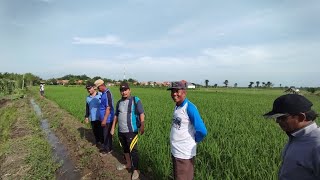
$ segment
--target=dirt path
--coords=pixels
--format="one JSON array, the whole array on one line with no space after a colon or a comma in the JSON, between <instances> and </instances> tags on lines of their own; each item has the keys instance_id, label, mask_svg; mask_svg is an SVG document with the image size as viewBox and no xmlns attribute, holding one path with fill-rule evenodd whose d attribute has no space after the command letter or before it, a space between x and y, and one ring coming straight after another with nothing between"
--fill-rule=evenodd
<instances>
[{"instance_id":1,"label":"dirt path","mask_svg":"<svg viewBox=\"0 0 320 180\"><path fill-rule=\"evenodd\" d=\"M98 148L93 145L93 140L94 138L91 129L87 127L81 123L74 117L64 110L60 108L57 104L46 99L35 98L36 103L39 105L43 114L43 117L47 119L55 133L63 144L67 147L70 157L76 165L78 169L82 171L82 179L131 179L131 173L126 170L122 171L116 170L116 166L120 163L124 163L124 159L120 152L115 152L102 158L99 154ZM139 179L152 179L146 177L141 174Z\"/></svg>"},{"instance_id":2,"label":"dirt path","mask_svg":"<svg viewBox=\"0 0 320 180\"><path fill-rule=\"evenodd\" d=\"M54 177L54 173L58 165L54 161L50 152L49 145L44 138L40 128L37 126L39 122L29 105L27 99L13 100L15 101L7 100L1 100L0 115L1 128L2 132L0 130L0 179L6 180L7 179L50 179ZM40 160L43 164L38 163ZM50 169L46 168L50 166ZM42 173L46 171L46 174Z\"/></svg>"}]
</instances>

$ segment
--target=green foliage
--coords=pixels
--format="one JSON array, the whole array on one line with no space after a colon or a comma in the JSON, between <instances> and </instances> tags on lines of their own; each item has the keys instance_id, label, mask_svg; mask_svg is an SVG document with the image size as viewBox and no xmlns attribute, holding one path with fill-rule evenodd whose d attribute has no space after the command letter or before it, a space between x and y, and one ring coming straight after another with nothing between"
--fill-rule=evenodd
<instances>
[{"instance_id":1,"label":"green foliage","mask_svg":"<svg viewBox=\"0 0 320 180\"><path fill-rule=\"evenodd\" d=\"M87 80L91 78L89 77L88 76L84 74L85 75L74 75L68 74L70 75L66 75L60 78L57 79L62 80L69 80L73 79L80 80Z\"/></svg>"},{"instance_id":2,"label":"green foliage","mask_svg":"<svg viewBox=\"0 0 320 180\"><path fill-rule=\"evenodd\" d=\"M307 88L306 90L311 93L315 93L316 92L316 88Z\"/></svg>"},{"instance_id":3,"label":"green foliage","mask_svg":"<svg viewBox=\"0 0 320 180\"><path fill-rule=\"evenodd\" d=\"M0 108L0 159L5 156L14 157L19 156L19 160L23 157L24 161L12 162L17 164L12 166L21 165L19 166L28 168L23 170L24 179L55 179L55 172L59 166L55 161L52 156L52 152L51 147L47 141L41 129L39 119L35 115L31 108L28 106L27 99L19 99L21 100L12 101L12 105L8 105L4 108ZM13 132L13 135L18 134L19 136L13 137L8 136ZM13 171L20 171L18 168ZM13 127L17 129L13 131ZM19 155L23 154L21 158ZM23 130L23 133L19 132ZM14 122L16 124L13 126Z\"/></svg>"},{"instance_id":4,"label":"green foliage","mask_svg":"<svg viewBox=\"0 0 320 180\"><path fill-rule=\"evenodd\" d=\"M0 109L0 144L8 140L10 132L10 129L12 125L17 117L16 109L13 107L9 107L5 109L3 108Z\"/></svg>"},{"instance_id":5,"label":"green foliage","mask_svg":"<svg viewBox=\"0 0 320 180\"><path fill-rule=\"evenodd\" d=\"M54 179L54 174L56 170L57 170L59 166L55 163L53 157L52 159L51 146L44 139L44 137L40 136L35 136L32 138L28 138L26 142L27 145L30 150L30 154L27 156L26 160L27 164L28 164L32 167L28 173L26 179Z\"/></svg>"}]
</instances>

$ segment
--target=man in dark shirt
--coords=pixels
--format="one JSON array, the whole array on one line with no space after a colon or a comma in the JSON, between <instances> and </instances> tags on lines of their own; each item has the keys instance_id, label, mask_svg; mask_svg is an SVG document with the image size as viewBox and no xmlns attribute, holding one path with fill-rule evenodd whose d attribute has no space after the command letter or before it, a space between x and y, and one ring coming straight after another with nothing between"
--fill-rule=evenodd
<instances>
[{"instance_id":1,"label":"man in dark shirt","mask_svg":"<svg viewBox=\"0 0 320 180\"><path fill-rule=\"evenodd\" d=\"M289 136L289 140L282 153L282 162L278 176L279 180L302 180L300 179L316 180L320 180L320 129L315 122L315 120L319 115L313 110L311 108L313 104L303 96L296 94L288 94L279 97L273 102L273 110L263 115L266 117L275 118L281 129Z\"/></svg>"},{"instance_id":2,"label":"man in dark shirt","mask_svg":"<svg viewBox=\"0 0 320 180\"><path fill-rule=\"evenodd\" d=\"M95 85L102 94L101 93L100 113L101 125L103 129L104 142L103 149L100 153L101 156L104 156L112 152L113 149L112 144L112 136L110 133L112 123L114 115L113 99L110 90L107 88L102 79L99 79L95 81Z\"/></svg>"}]
</instances>

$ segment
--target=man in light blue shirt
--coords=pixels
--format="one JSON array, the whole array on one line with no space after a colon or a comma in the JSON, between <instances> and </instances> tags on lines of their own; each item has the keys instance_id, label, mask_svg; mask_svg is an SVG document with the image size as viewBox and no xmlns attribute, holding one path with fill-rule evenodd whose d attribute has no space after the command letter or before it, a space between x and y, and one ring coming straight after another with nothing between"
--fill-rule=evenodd
<instances>
[{"instance_id":1,"label":"man in light blue shirt","mask_svg":"<svg viewBox=\"0 0 320 180\"><path fill-rule=\"evenodd\" d=\"M273 110L263 115L266 117L276 118L276 121L282 129L288 135L289 139L282 153L282 163L279 171L278 178L281 180L320 180L320 129L315 122L315 120L319 115L313 110L311 108L313 104L303 96L295 94L288 94L279 97L273 102Z\"/></svg>"},{"instance_id":2,"label":"man in light blue shirt","mask_svg":"<svg viewBox=\"0 0 320 180\"><path fill-rule=\"evenodd\" d=\"M87 90L89 94L86 98L86 103L85 122L88 123L89 123L89 119L92 129L93 133L95 137L95 142L96 146L100 148L104 141L102 127L101 128L100 114L99 109L100 111L100 104L101 94L100 92L96 92L95 87L95 86L92 82L88 82L85 87Z\"/></svg>"}]
</instances>

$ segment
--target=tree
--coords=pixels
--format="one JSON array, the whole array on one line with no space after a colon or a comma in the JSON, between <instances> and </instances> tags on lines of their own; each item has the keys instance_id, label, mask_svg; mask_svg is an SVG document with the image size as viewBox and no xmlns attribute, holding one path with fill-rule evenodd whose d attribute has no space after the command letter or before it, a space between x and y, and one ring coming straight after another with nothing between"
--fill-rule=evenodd
<instances>
[{"instance_id":1,"label":"tree","mask_svg":"<svg viewBox=\"0 0 320 180\"><path fill-rule=\"evenodd\" d=\"M216 88L217 88L218 85L216 84L215 83L213 87Z\"/></svg>"},{"instance_id":2,"label":"tree","mask_svg":"<svg viewBox=\"0 0 320 180\"><path fill-rule=\"evenodd\" d=\"M137 82L137 80L130 78L129 77L128 82L132 83Z\"/></svg>"},{"instance_id":3,"label":"tree","mask_svg":"<svg viewBox=\"0 0 320 180\"><path fill-rule=\"evenodd\" d=\"M260 82L258 81L256 81L256 87L259 87Z\"/></svg>"},{"instance_id":4,"label":"tree","mask_svg":"<svg viewBox=\"0 0 320 180\"><path fill-rule=\"evenodd\" d=\"M236 88L238 84L236 82L234 85L235 89Z\"/></svg>"},{"instance_id":5,"label":"tree","mask_svg":"<svg viewBox=\"0 0 320 180\"><path fill-rule=\"evenodd\" d=\"M76 85L76 79L74 78L70 78L68 84L71 85Z\"/></svg>"},{"instance_id":6,"label":"tree","mask_svg":"<svg viewBox=\"0 0 320 180\"><path fill-rule=\"evenodd\" d=\"M57 80L53 78L52 79L48 79L47 82L48 84L53 85L57 85Z\"/></svg>"},{"instance_id":7,"label":"tree","mask_svg":"<svg viewBox=\"0 0 320 180\"><path fill-rule=\"evenodd\" d=\"M252 86L254 83L255 82L250 82L250 85L249 83L248 88L252 88Z\"/></svg>"},{"instance_id":8,"label":"tree","mask_svg":"<svg viewBox=\"0 0 320 180\"><path fill-rule=\"evenodd\" d=\"M205 80L205 85L207 89L208 87L209 80Z\"/></svg>"},{"instance_id":9,"label":"tree","mask_svg":"<svg viewBox=\"0 0 320 180\"><path fill-rule=\"evenodd\" d=\"M269 81L266 83L266 87L270 87L274 85Z\"/></svg>"},{"instance_id":10,"label":"tree","mask_svg":"<svg viewBox=\"0 0 320 180\"><path fill-rule=\"evenodd\" d=\"M92 78L93 82L99 79L103 79L99 76L96 76Z\"/></svg>"},{"instance_id":11,"label":"tree","mask_svg":"<svg viewBox=\"0 0 320 180\"><path fill-rule=\"evenodd\" d=\"M314 94L316 90L316 88L307 88L306 90L311 93Z\"/></svg>"},{"instance_id":12,"label":"tree","mask_svg":"<svg viewBox=\"0 0 320 180\"><path fill-rule=\"evenodd\" d=\"M227 80L226 80L222 83L225 84L225 87L229 87L228 86L229 81Z\"/></svg>"}]
</instances>

